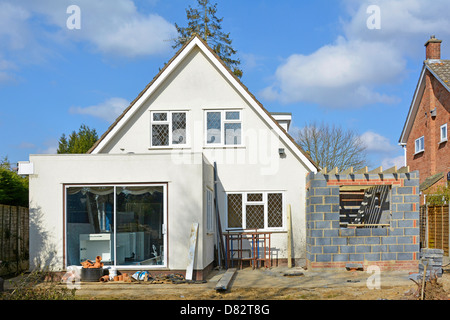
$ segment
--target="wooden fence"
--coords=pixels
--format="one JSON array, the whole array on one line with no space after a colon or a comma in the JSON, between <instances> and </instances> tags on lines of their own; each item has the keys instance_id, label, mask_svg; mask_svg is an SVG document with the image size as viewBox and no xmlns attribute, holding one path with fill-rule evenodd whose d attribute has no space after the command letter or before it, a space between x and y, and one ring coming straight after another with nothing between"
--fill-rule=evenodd
<instances>
[{"instance_id":1,"label":"wooden fence","mask_svg":"<svg viewBox=\"0 0 450 320\"><path fill-rule=\"evenodd\" d=\"M443 206L421 206L421 239L422 247L425 247L444 250L444 255L447 256L449 255L449 209L449 205Z\"/></svg>"},{"instance_id":2,"label":"wooden fence","mask_svg":"<svg viewBox=\"0 0 450 320\"><path fill-rule=\"evenodd\" d=\"M8 273L19 272L28 269L29 251L29 212L28 208L20 207L16 206L0 205L0 276Z\"/></svg>"}]
</instances>

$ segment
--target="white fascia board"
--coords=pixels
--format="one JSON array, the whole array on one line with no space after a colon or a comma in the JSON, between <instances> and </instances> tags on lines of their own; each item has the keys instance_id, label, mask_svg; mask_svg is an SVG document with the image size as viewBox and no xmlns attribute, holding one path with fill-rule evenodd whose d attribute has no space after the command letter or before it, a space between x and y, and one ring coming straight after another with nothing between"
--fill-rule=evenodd
<instances>
[{"instance_id":1,"label":"white fascia board","mask_svg":"<svg viewBox=\"0 0 450 320\"><path fill-rule=\"evenodd\" d=\"M96 154L100 152L123 126L143 104L159 86L171 73L179 64L183 60L185 56L189 54L196 44L194 41L197 40L196 38L189 43L186 47L167 67L164 71L155 81L142 95L134 104L124 115L122 119L117 123L102 141L98 144L94 150L92 150L91 154Z\"/></svg>"},{"instance_id":2,"label":"white fascia board","mask_svg":"<svg viewBox=\"0 0 450 320\"><path fill-rule=\"evenodd\" d=\"M131 117L156 89L191 51L197 45L200 49L217 68L222 74L252 106L258 113L271 127L304 163L310 171L317 172L317 170L313 164L307 159L285 134L261 108L258 104L240 84L236 80L221 63L205 46L198 38L194 38L178 56L167 67L167 68L158 78L143 94L128 111L124 116L108 134L91 153L95 154L99 152Z\"/></svg>"},{"instance_id":3,"label":"white fascia board","mask_svg":"<svg viewBox=\"0 0 450 320\"><path fill-rule=\"evenodd\" d=\"M408 137L412 127L421 99L421 98L425 84L424 82L425 70L429 69L424 66L422 69L418 84L416 88L410 108L403 128L402 133L399 140L399 145L406 145Z\"/></svg>"},{"instance_id":4,"label":"white fascia board","mask_svg":"<svg viewBox=\"0 0 450 320\"><path fill-rule=\"evenodd\" d=\"M253 98L228 71L206 47L197 38L193 40L195 40L197 44L203 52L213 63L222 74L238 91L247 101L253 108L271 127L282 139L290 148L302 161L308 168L312 172L316 173L317 171L316 167L314 166L292 142L280 128L275 124L273 119L265 112L262 109L259 105Z\"/></svg>"}]
</instances>

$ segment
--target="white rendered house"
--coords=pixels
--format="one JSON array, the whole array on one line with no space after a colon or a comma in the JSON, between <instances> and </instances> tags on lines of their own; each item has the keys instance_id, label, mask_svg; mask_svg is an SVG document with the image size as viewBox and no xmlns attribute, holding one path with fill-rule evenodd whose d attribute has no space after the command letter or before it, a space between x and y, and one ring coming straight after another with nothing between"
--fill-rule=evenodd
<instances>
[{"instance_id":1,"label":"white rendered house","mask_svg":"<svg viewBox=\"0 0 450 320\"><path fill-rule=\"evenodd\" d=\"M30 268L47 265L60 271L100 254L103 263L125 270L184 271L189 263L189 243L192 224L199 223L194 261L194 269L198 278L213 267L218 236L216 203L223 233L258 229L271 233L270 253L272 260L285 263L287 258L287 207L291 207L292 235L292 259L305 258L305 180L308 173L317 171L316 166L286 132L291 117L285 114L270 114L229 70L212 50L199 37L194 37L181 49L111 126L87 154L55 155L31 155L27 166L30 176ZM214 181L214 164L217 169L217 182Z\"/></svg>"}]
</instances>

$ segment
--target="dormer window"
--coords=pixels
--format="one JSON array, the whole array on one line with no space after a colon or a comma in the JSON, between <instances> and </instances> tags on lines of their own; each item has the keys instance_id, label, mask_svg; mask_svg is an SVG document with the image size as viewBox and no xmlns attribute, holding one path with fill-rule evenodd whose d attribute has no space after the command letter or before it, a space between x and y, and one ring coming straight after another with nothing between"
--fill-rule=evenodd
<instances>
[{"instance_id":1,"label":"dormer window","mask_svg":"<svg viewBox=\"0 0 450 320\"><path fill-rule=\"evenodd\" d=\"M241 110L215 110L206 112L206 145L215 146L226 146L235 145L233 146L241 145L241 133L242 127Z\"/></svg>"},{"instance_id":2,"label":"dormer window","mask_svg":"<svg viewBox=\"0 0 450 320\"><path fill-rule=\"evenodd\" d=\"M164 147L187 146L187 111L153 111L151 114L151 147Z\"/></svg>"}]
</instances>

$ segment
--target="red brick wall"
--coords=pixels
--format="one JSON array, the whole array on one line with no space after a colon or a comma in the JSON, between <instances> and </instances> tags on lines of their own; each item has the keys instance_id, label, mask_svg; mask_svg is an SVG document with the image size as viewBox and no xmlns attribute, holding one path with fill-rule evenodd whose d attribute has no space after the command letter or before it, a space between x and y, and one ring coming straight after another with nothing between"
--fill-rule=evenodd
<instances>
[{"instance_id":1,"label":"red brick wall","mask_svg":"<svg viewBox=\"0 0 450 320\"><path fill-rule=\"evenodd\" d=\"M450 141L439 144L440 138L440 126L446 123L450 129L450 92L436 79L426 70L426 86L407 144L407 163L411 171L419 170L420 174L420 182L422 182L431 175L441 172L446 172L450 171ZM424 135L424 147L425 151L415 155L415 140ZM430 111L436 108L437 113L436 117L431 117Z\"/></svg>"},{"instance_id":2,"label":"red brick wall","mask_svg":"<svg viewBox=\"0 0 450 320\"><path fill-rule=\"evenodd\" d=\"M439 42L430 42L426 47L426 59L440 59L441 57L441 43Z\"/></svg>"}]
</instances>

